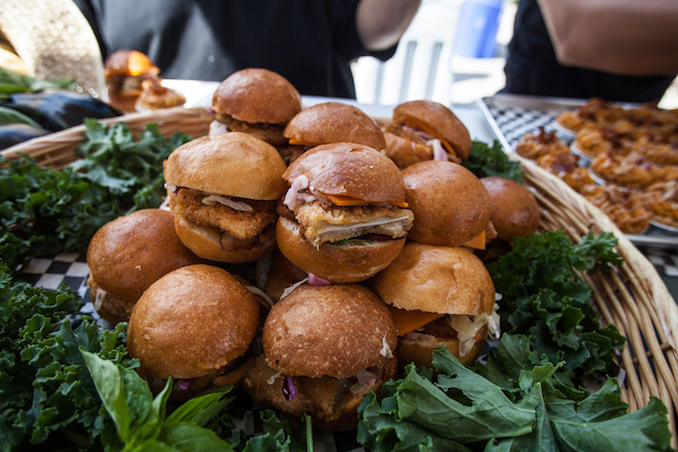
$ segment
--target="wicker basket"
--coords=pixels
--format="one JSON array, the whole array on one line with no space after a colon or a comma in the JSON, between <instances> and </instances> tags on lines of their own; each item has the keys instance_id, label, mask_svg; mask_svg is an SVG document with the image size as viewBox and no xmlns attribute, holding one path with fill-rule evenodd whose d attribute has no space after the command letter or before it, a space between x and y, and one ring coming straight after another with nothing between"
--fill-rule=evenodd
<instances>
[{"instance_id":1,"label":"wicker basket","mask_svg":"<svg viewBox=\"0 0 678 452\"><path fill-rule=\"evenodd\" d=\"M572 240L577 242L589 231L596 233L607 231L614 233L619 240L618 249L626 261L617 271L609 275L583 276L594 291L594 302L602 314L604 322L612 323L629 339L619 359L619 364L627 371L622 386L622 398L633 411L645 406L651 396L659 397L668 408L671 429L673 433L672 446L678 448L676 432L675 413L678 406L678 355L676 345L678 338L678 307L654 267L603 212L569 187L565 182L531 162L512 154L512 158L520 159L526 184L533 187L542 212L541 229L565 230ZM203 109L178 107L149 113L139 113L100 121L104 123L124 122L137 134L149 123L156 123L165 137L181 130L192 137L207 134L212 117ZM59 169L76 159L75 148L84 138L85 126L78 126L70 129L34 139L3 151L2 155L9 159L17 159L22 153L33 157L39 164Z\"/></svg>"}]
</instances>

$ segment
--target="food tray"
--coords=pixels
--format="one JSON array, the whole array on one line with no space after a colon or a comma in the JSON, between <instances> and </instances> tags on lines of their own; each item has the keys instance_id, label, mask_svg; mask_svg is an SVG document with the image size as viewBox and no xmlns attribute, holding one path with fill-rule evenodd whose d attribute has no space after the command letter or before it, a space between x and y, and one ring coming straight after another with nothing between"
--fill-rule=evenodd
<instances>
[{"instance_id":1,"label":"food tray","mask_svg":"<svg viewBox=\"0 0 678 452\"><path fill-rule=\"evenodd\" d=\"M567 110L573 110L585 103L585 99L575 99L504 94L499 94L479 99L477 105L487 120L494 134L507 152L514 153L517 144L525 133L538 133L541 126L548 132L555 130L557 137L569 145L573 142L575 135L559 126L555 120L561 113ZM678 248L678 236L665 229L654 226L650 226L644 234L626 234L627 238L637 246L652 246ZM625 107L635 107L640 104L623 103L618 105Z\"/></svg>"},{"instance_id":2,"label":"food tray","mask_svg":"<svg viewBox=\"0 0 678 452\"><path fill-rule=\"evenodd\" d=\"M511 157L520 161L526 184L533 188L541 211L540 229L563 229L575 243L589 231L596 233L606 231L614 233L619 239L618 248L624 259L623 266L609 275L584 276L594 293L594 302L602 314L604 323L613 323L629 340L619 358L619 365L625 370L626 376L621 383L622 400L628 403L630 412L646 406L651 395L660 398L669 410L670 427L673 434L672 444L675 449L678 445L676 431L675 413L678 406L678 353L676 346L678 335L678 307L654 267L627 237L623 235L604 213L573 190L559 178L514 153ZM15 159L24 152L46 165L60 168L77 157L74 153L75 148L83 139L84 126L78 126L65 131L34 139L3 151L1 155ZM207 133L211 118L204 109L179 107L156 112L135 114L103 121L109 123L120 121L127 123L134 130L140 131L146 123L156 123L165 135L180 131L196 136ZM336 434L315 432L316 442L324 442L325 450L350 451L360 450L360 445L350 438L350 431ZM253 412L248 412L245 433L250 435L256 410L262 407L253 407ZM544 114L529 113L547 125L552 116L546 119ZM497 134L503 140L512 139L501 133ZM79 273L84 274L81 264L77 266Z\"/></svg>"}]
</instances>

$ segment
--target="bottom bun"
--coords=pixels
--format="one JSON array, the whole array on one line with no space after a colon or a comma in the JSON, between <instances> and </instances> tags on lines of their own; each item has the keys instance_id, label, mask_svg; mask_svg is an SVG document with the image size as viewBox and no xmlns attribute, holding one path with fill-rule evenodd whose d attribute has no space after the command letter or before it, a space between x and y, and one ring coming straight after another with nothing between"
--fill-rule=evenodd
<instances>
[{"instance_id":1,"label":"bottom bun","mask_svg":"<svg viewBox=\"0 0 678 452\"><path fill-rule=\"evenodd\" d=\"M181 215L175 214L175 230L181 241L200 258L218 262L235 263L240 263L253 262L265 256L275 248L275 237L273 234L273 228L266 228L262 234L260 243L251 249L240 249L232 251L226 250L220 246L220 233L219 229L212 227L204 227L191 222Z\"/></svg>"},{"instance_id":2,"label":"bottom bun","mask_svg":"<svg viewBox=\"0 0 678 452\"><path fill-rule=\"evenodd\" d=\"M300 377L292 377L297 394L294 398L287 400L282 390L282 386L285 375L268 366L263 355L255 358L255 363L249 370L243 381L244 388L257 404L272 406L292 416L300 417L304 414L311 416L313 428L325 431L343 431L355 428L358 422L357 410L367 393L371 390L378 394L383 384L387 381L397 377L398 364L395 359L390 359L381 370L379 376L363 394L354 394L346 387L347 379L337 379L325 376L320 378Z\"/></svg>"},{"instance_id":3,"label":"bottom bun","mask_svg":"<svg viewBox=\"0 0 678 452\"><path fill-rule=\"evenodd\" d=\"M396 352L400 366L404 367L408 364L413 363L418 367L422 366L432 368L432 357L434 349L439 347L445 345L452 354L464 365L468 365L476 361L484 347L485 339L477 340L470 351L462 357L459 356L459 341L455 338L439 338L428 335L418 337L415 339L407 339L401 336Z\"/></svg>"},{"instance_id":4,"label":"bottom bun","mask_svg":"<svg viewBox=\"0 0 678 452\"><path fill-rule=\"evenodd\" d=\"M190 379L190 383L187 387L183 387L182 380L177 379L173 381L169 399L175 401L185 401L198 396L213 389L228 385L234 385L234 389L239 389L242 385L242 381L250 368L254 363L254 357L250 356L240 365L226 373L219 375L219 371L210 374L202 377ZM148 382L151 392L155 395L159 394L164 388L168 380L144 376L142 371L138 373Z\"/></svg>"},{"instance_id":5,"label":"bottom bun","mask_svg":"<svg viewBox=\"0 0 678 452\"><path fill-rule=\"evenodd\" d=\"M276 227L276 238L278 247L284 256L292 263L305 271L328 281L333 284L342 284L360 282L366 280L385 268L395 259L404 247L406 239L390 239L381 241L363 240L337 245L323 242L317 250L308 240L301 237L298 225L284 217L280 217Z\"/></svg>"}]
</instances>

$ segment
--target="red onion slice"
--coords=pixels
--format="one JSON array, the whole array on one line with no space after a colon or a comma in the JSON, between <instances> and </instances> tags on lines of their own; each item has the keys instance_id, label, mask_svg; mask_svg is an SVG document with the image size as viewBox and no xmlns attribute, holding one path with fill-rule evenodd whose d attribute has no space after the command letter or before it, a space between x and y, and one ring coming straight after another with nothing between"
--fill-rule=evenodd
<instances>
[{"instance_id":1,"label":"red onion slice","mask_svg":"<svg viewBox=\"0 0 678 452\"><path fill-rule=\"evenodd\" d=\"M297 397L297 393L296 389L294 385L292 376L286 375L283 381L282 386L282 391L287 401L290 401Z\"/></svg>"}]
</instances>

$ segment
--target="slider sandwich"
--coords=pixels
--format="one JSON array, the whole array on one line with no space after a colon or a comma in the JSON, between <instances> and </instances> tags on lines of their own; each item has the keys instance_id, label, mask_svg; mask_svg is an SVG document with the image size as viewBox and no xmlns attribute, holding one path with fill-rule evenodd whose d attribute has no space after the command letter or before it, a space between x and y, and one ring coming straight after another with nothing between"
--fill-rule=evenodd
<instances>
[{"instance_id":1,"label":"slider sandwich","mask_svg":"<svg viewBox=\"0 0 678 452\"><path fill-rule=\"evenodd\" d=\"M286 413L299 417L304 413L311 416L314 428L333 431L352 429L358 424L357 409L365 396L371 391L378 392L384 383L397 375L397 364L394 353L397 342L397 328L389 309L378 296L366 287L356 284L317 286L305 284L296 288L272 307L264 323L262 332L263 354L258 356L243 381L243 385L255 401L277 408Z\"/></svg>"},{"instance_id":2,"label":"slider sandwich","mask_svg":"<svg viewBox=\"0 0 678 452\"><path fill-rule=\"evenodd\" d=\"M363 281L387 266L400 253L414 218L405 201L405 189L401 172L393 162L378 151L363 145L348 143L335 143L315 147L306 152L289 166L283 176L289 186L279 210L280 216L276 228L276 237L279 249L288 260L308 273L332 283L347 283Z\"/></svg>"},{"instance_id":3,"label":"slider sandwich","mask_svg":"<svg viewBox=\"0 0 678 452\"><path fill-rule=\"evenodd\" d=\"M282 149L284 161L289 164L305 151L318 145L340 142L346 142L362 144L380 151L386 149L386 143L382 131L374 120L357 107L347 104L336 102L325 102L307 108L298 113L287 125L283 134L290 144Z\"/></svg>"},{"instance_id":4,"label":"slider sandwich","mask_svg":"<svg viewBox=\"0 0 678 452\"><path fill-rule=\"evenodd\" d=\"M135 104L142 92L144 81L159 80L158 76L160 70L144 53L134 50L123 49L114 52L106 58L104 65L104 74L109 98L112 105L126 112L135 112Z\"/></svg>"},{"instance_id":5,"label":"slider sandwich","mask_svg":"<svg viewBox=\"0 0 678 452\"><path fill-rule=\"evenodd\" d=\"M499 334L499 317L495 310L495 289L491 278L482 261L466 248L424 245L409 241L399 256L384 270L371 279L369 285L390 307L398 326L399 344L396 349L399 365L403 367L410 363L420 366L432 367L432 354L434 349L444 345L465 365L474 362L482 350L488 335L498 340Z\"/></svg>"},{"instance_id":6,"label":"slider sandwich","mask_svg":"<svg viewBox=\"0 0 678 452\"><path fill-rule=\"evenodd\" d=\"M127 348L130 356L140 361L139 375L148 381L152 392L157 393L163 389L170 377L174 380L170 398L177 400L186 400L214 387L240 383L254 359L248 352L259 326L260 306L255 296L227 271L211 265L198 264L180 268L165 275L149 287L134 307L128 326Z\"/></svg>"},{"instance_id":7,"label":"slider sandwich","mask_svg":"<svg viewBox=\"0 0 678 452\"><path fill-rule=\"evenodd\" d=\"M267 143L251 135L239 132L229 132L195 139L179 147L171 153L164 165L164 174L170 198L169 206L175 213L175 229L181 241L197 255L208 260L231 263L253 262L267 254L275 248L275 223L278 217L276 210L277 199L284 194L287 186L282 176L286 166L276 149Z\"/></svg>"},{"instance_id":8,"label":"slider sandwich","mask_svg":"<svg viewBox=\"0 0 678 452\"><path fill-rule=\"evenodd\" d=\"M275 146L281 146L288 143L283 134L286 125L302 109L301 96L295 87L284 77L270 70L258 68L248 68L233 73L220 84L213 95L212 109L217 117L210 126L210 135L233 131L251 134Z\"/></svg>"},{"instance_id":9,"label":"slider sandwich","mask_svg":"<svg viewBox=\"0 0 678 452\"><path fill-rule=\"evenodd\" d=\"M417 163L402 170L406 193L406 200L414 215L414 222L412 228L408 233L408 239L422 244L452 246L467 246L483 250L486 244L496 236L491 220L491 206L489 196L482 182L470 171L459 164L448 161L431 160Z\"/></svg>"},{"instance_id":10,"label":"slider sandwich","mask_svg":"<svg viewBox=\"0 0 678 452\"><path fill-rule=\"evenodd\" d=\"M91 299L95 309L101 318L112 324L128 320L134 305L148 287L159 278L173 270L185 266L202 262L196 255L181 242L175 231L173 214L169 211L157 209L143 209L118 218L102 226L93 236L87 249L87 263L90 273L87 282Z\"/></svg>"},{"instance_id":11,"label":"slider sandwich","mask_svg":"<svg viewBox=\"0 0 678 452\"><path fill-rule=\"evenodd\" d=\"M516 181L496 176L480 178L487 191L491 201L491 221L497 233L497 239L509 241L516 237L528 235L538 229L540 218L539 206L535 197L529 189Z\"/></svg>"},{"instance_id":12,"label":"slider sandwich","mask_svg":"<svg viewBox=\"0 0 678 452\"><path fill-rule=\"evenodd\" d=\"M470 134L464 125L450 109L439 103L426 100L417 100L401 104L394 109L392 120L382 128L387 144L386 153L402 169L417 162L429 160L447 160L459 163L468 158L472 145Z\"/></svg>"}]
</instances>

